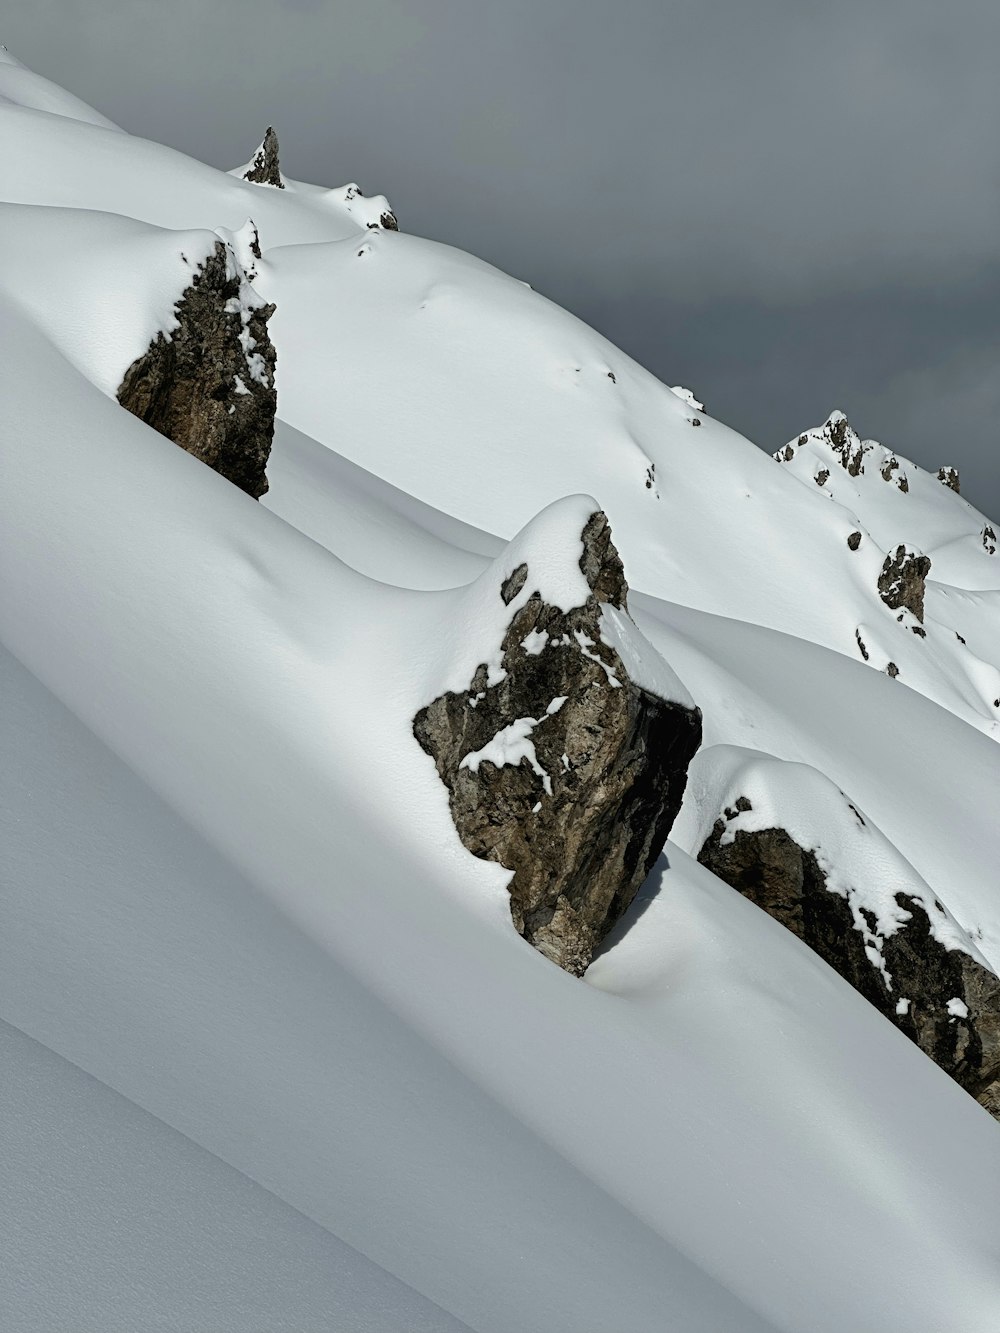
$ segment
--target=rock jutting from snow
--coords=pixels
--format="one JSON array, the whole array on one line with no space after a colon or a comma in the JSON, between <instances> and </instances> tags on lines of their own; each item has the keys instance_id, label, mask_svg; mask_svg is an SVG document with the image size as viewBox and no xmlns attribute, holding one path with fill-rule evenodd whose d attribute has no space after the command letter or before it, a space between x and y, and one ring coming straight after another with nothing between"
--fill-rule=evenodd
<instances>
[{"instance_id":1,"label":"rock jutting from snow","mask_svg":"<svg viewBox=\"0 0 1000 1333\"><path fill-rule=\"evenodd\" d=\"M936 474L936 479L957 494L960 494L960 479L959 470L952 466L946 466L939 469Z\"/></svg>"},{"instance_id":2,"label":"rock jutting from snow","mask_svg":"<svg viewBox=\"0 0 1000 1333\"><path fill-rule=\"evenodd\" d=\"M794 933L996 1117L1000 1119L1000 979L960 947L948 947L936 936L929 913L915 897L900 891L895 894L896 911L903 922L891 933L879 933L876 912L831 889L814 851L799 845L783 827L738 831L726 842L727 824L753 807L743 796L723 812L698 854L698 861Z\"/></svg>"},{"instance_id":3,"label":"rock jutting from snow","mask_svg":"<svg viewBox=\"0 0 1000 1333\"><path fill-rule=\"evenodd\" d=\"M255 153L248 168L244 173L244 179L253 183L272 186L281 189L285 189L280 172L278 139L273 127L268 126L264 138Z\"/></svg>"},{"instance_id":4,"label":"rock jutting from snow","mask_svg":"<svg viewBox=\"0 0 1000 1333\"><path fill-rule=\"evenodd\" d=\"M159 331L145 352L130 365L116 394L122 406L257 499L268 489L265 471L273 438L276 401L274 378L276 355L266 327L275 307L262 301L254 292L231 249L219 239L175 304L176 327L166 333Z\"/></svg>"},{"instance_id":5,"label":"rock jutting from snow","mask_svg":"<svg viewBox=\"0 0 1000 1333\"><path fill-rule=\"evenodd\" d=\"M636 681L636 664L655 652L636 629L627 612L627 582L605 515L598 511L590 516L575 547L589 594L584 602L567 610L542 598L530 559L496 582L495 598L513 610L500 646L499 667L481 663L464 691L443 693L414 717L413 732L448 788L452 818L465 848L514 872L509 888L512 919L518 932L548 958L576 976L584 972L603 938L626 910L658 857L682 801L688 766L701 740L701 714L696 708L664 698Z\"/></svg>"},{"instance_id":6,"label":"rock jutting from snow","mask_svg":"<svg viewBox=\"0 0 1000 1333\"><path fill-rule=\"evenodd\" d=\"M837 465L853 478L866 476L866 465L871 463L875 465L882 480L893 484L905 495L909 490L909 479L901 461L895 454L874 440L862 439L850 424L843 411L835 410L822 425L801 434L771 456L780 463L794 463L800 451L806 449L806 456L824 467L829 478L829 465Z\"/></svg>"},{"instance_id":7,"label":"rock jutting from snow","mask_svg":"<svg viewBox=\"0 0 1000 1333\"><path fill-rule=\"evenodd\" d=\"M922 625L924 617L925 580L931 569L930 558L900 544L892 554L886 556L878 581L879 596L890 610L909 610Z\"/></svg>"}]
</instances>

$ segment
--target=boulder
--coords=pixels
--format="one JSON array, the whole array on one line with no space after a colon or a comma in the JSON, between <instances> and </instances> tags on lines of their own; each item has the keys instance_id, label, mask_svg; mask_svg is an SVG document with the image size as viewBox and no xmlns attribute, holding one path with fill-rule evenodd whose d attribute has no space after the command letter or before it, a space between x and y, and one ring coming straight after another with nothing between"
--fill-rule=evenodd
<instances>
[{"instance_id":1,"label":"boulder","mask_svg":"<svg viewBox=\"0 0 1000 1333\"><path fill-rule=\"evenodd\" d=\"M931 567L930 557L919 554L901 543L894 552L886 556L878 581L878 592L883 602L892 610L909 610L922 625L924 617L924 603L925 581Z\"/></svg>"},{"instance_id":2,"label":"boulder","mask_svg":"<svg viewBox=\"0 0 1000 1333\"><path fill-rule=\"evenodd\" d=\"M626 910L658 857L682 801L688 765L701 740L701 718L680 684L629 619L624 571L604 513L597 511L576 528L570 553L531 549L506 572L490 571L492 605L506 625L496 652L489 644L465 689L442 693L416 715L412 731L448 789L451 814L462 843L473 854L514 871L509 887L512 919L518 932L548 958L574 975L582 975L603 938ZM559 558L575 560L580 593L561 606L540 590Z\"/></svg>"},{"instance_id":3,"label":"boulder","mask_svg":"<svg viewBox=\"0 0 1000 1333\"><path fill-rule=\"evenodd\" d=\"M182 292L174 308L176 326L168 332L158 332L144 353L130 365L116 394L121 405L257 499L268 490L265 471L273 437L276 402L274 379L276 356L266 325L275 308L257 297L229 246L220 239L192 276L191 284Z\"/></svg>"},{"instance_id":4,"label":"boulder","mask_svg":"<svg viewBox=\"0 0 1000 1333\"><path fill-rule=\"evenodd\" d=\"M700 862L801 939L990 1112L1000 1119L1000 979L973 953L974 947L929 891L908 893L889 886L892 909L875 911L880 885L857 894L831 882L832 865L823 865L816 850L799 844L784 827L736 828L754 807L743 795L723 811L697 855ZM851 805L855 817L864 826L864 817Z\"/></svg>"}]
</instances>

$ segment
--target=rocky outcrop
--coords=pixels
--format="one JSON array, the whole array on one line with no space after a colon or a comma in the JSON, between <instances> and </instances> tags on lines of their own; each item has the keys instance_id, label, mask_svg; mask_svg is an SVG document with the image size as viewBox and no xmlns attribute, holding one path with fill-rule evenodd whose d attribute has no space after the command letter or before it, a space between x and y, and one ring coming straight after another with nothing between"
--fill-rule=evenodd
<instances>
[{"instance_id":1,"label":"rocky outcrop","mask_svg":"<svg viewBox=\"0 0 1000 1333\"><path fill-rule=\"evenodd\" d=\"M832 474L829 467L839 467L852 478L864 477L868 464L874 464L883 481L892 483L905 494L909 491L908 477L901 460L892 452L873 440L862 440L842 411L833 411L822 426L803 433L773 454L774 460L784 463L794 463L803 449L807 452L799 462L800 466L808 459L819 464L825 474L820 482L819 477L823 473L813 473L813 479L824 487Z\"/></svg>"},{"instance_id":2,"label":"rocky outcrop","mask_svg":"<svg viewBox=\"0 0 1000 1333\"><path fill-rule=\"evenodd\" d=\"M924 617L924 603L925 581L931 567L930 557L919 554L902 544L896 547L895 552L886 556L878 581L878 593L885 605L892 610L909 610L922 625Z\"/></svg>"},{"instance_id":3,"label":"rocky outcrop","mask_svg":"<svg viewBox=\"0 0 1000 1333\"><path fill-rule=\"evenodd\" d=\"M936 474L936 479L957 494L960 494L960 477L958 469L952 466L946 466L939 469Z\"/></svg>"},{"instance_id":4,"label":"rocky outcrop","mask_svg":"<svg viewBox=\"0 0 1000 1333\"><path fill-rule=\"evenodd\" d=\"M876 912L831 889L814 852L799 845L782 827L738 831L726 841L727 825L753 807L743 796L718 819L698 855L700 862L804 941L885 1016L996 1117L1000 1118L1000 979L963 949L943 943L925 907L912 895L897 891L894 902L902 923L891 933L880 933Z\"/></svg>"},{"instance_id":5,"label":"rocky outcrop","mask_svg":"<svg viewBox=\"0 0 1000 1333\"><path fill-rule=\"evenodd\" d=\"M257 499L268 490L265 471L273 437L276 402L274 375L276 356L266 325L275 308L257 298L229 247L221 239L197 270L175 306L176 327L158 334L126 372L116 397L122 406Z\"/></svg>"},{"instance_id":6,"label":"rocky outcrop","mask_svg":"<svg viewBox=\"0 0 1000 1333\"><path fill-rule=\"evenodd\" d=\"M586 599L569 610L544 599L530 559L495 581L495 605L511 608L496 663L482 662L463 691L444 693L417 714L412 730L448 788L452 818L466 849L515 872L509 886L512 918L519 933L550 959L574 975L582 974L605 935L626 910L658 856L682 801L688 765L701 741L700 713L685 702L668 700L634 679L642 653L654 653L627 616L627 583L604 513L595 512L586 523L577 546Z\"/></svg>"},{"instance_id":7,"label":"rocky outcrop","mask_svg":"<svg viewBox=\"0 0 1000 1333\"><path fill-rule=\"evenodd\" d=\"M244 179L253 183L284 189L280 171L278 138L272 126L268 126L265 136L255 153L248 168L244 173Z\"/></svg>"}]
</instances>

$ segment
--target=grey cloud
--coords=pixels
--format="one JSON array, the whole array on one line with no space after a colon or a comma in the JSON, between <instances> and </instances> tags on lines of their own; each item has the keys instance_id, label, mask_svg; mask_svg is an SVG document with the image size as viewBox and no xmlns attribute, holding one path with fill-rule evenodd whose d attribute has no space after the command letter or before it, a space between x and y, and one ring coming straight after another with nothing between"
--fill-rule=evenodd
<instances>
[{"instance_id":1,"label":"grey cloud","mask_svg":"<svg viewBox=\"0 0 1000 1333\"><path fill-rule=\"evenodd\" d=\"M993 338L998 188L995 136L1000 90L994 67L1000 36L1000 8L989 0L820 3L816 0L532 0L487 5L461 0L368 0L364 3L242 0L42 0L6 18L3 38L20 57L126 126L226 168L245 160L268 122L278 126L288 173L330 185L357 178L367 191L388 193L406 229L460 245L549 291L674 382L689 363L715 410L768 445L839 404L861 403L891 436L890 410L930 449L928 422L953 365L988 367ZM976 460L957 463L998 499L986 389L951 396L957 437Z\"/></svg>"}]
</instances>

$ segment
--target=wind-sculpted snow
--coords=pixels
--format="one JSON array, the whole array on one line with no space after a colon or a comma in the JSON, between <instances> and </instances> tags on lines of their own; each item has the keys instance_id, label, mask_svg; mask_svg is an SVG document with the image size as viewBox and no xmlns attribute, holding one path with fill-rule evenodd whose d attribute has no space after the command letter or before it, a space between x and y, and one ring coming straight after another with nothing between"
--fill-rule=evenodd
<instances>
[{"instance_id":1,"label":"wind-sculpted snow","mask_svg":"<svg viewBox=\"0 0 1000 1333\"><path fill-rule=\"evenodd\" d=\"M608 602L579 657L607 698L623 675L658 697L699 703L708 746L741 746L813 768L849 794L912 903L929 903L928 936L950 922L995 968L999 961L997 768L988 694L1000 659L999 562L983 542L989 522L946 485L898 458L889 478L838 468L835 484L871 487L863 508L768 458L553 305L479 261L378 225L385 205L350 186L265 188L91 122L0 100L5 157L0 319L0 704L2 720L0 1010L12 1078L3 1109L1 1322L45 1333L68 1322L109 1332L146 1327L328 1327L580 1333L582 1329L699 1333L995 1333L1000 1300L994 1240L1000 1151L996 1123L810 949L693 859L721 811L695 771L663 855L579 982L537 955L511 925L508 869L468 853L452 821L447 788L411 734L418 711L503 661L505 631L533 597L569 616L592 592L567 540L505 544L549 504L584 490L597 498L556 506L575 545L592 510L607 511L631 586L629 617ZM120 409L114 391L221 237L275 312L279 412L265 506ZM467 769L510 756L543 791L552 766L537 739L557 692L476 743ZM900 544L929 556L922 639L878 598L879 570ZM855 817L838 805L797 844L823 850ZM518 664L544 662L550 631L536 620L515 645Z\"/></svg>"},{"instance_id":2,"label":"wind-sculpted snow","mask_svg":"<svg viewBox=\"0 0 1000 1333\"><path fill-rule=\"evenodd\" d=\"M1000 734L1000 681L983 683L981 662L1000 665L1000 598L982 600L981 591L1000 586L995 566L982 552L982 516L934 478L896 460L909 478L906 492L876 469L853 478L831 453L823 466L840 484L865 484L866 504L842 485L835 498L811 479L805 487L794 463L777 463L629 361L606 341L514 279L441 245L373 231L364 242L272 249L258 287L277 307L272 333L279 350L279 411L286 422L408 493L482 529L510 538L541 506L580 488L598 497L629 557L631 586L658 596L809 639L859 660L858 628L872 624L872 666L883 672L892 661L900 684L930 697L989 734ZM878 578L886 555L903 542L931 556L935 577L962 589L962 599L929 596L925 638L900 625L878 598ZM967 652L955 634L971 596L977 623L989 627L990 646ZM330 310L336 310L346 334L332 358L326 351ZM858 551L847 544L856 531L865 537ZM345 430L343 423L360 420L363 431Z\"/></svg>"},{"instance_id":3,"label":"wind-sculpted snow","mask_svg":"<svg viewBox=\"0 0 1000 1333\"><path fill-rule=\"evenodd\" d=\"M995 1116L1000 1116L1000 981L953 916L858 806L814 769L723 745L705 752L695 765L703 822L698 860L797 935ZM719 814L709 829L712 808Z\"/></svg>"}]
</instances>

